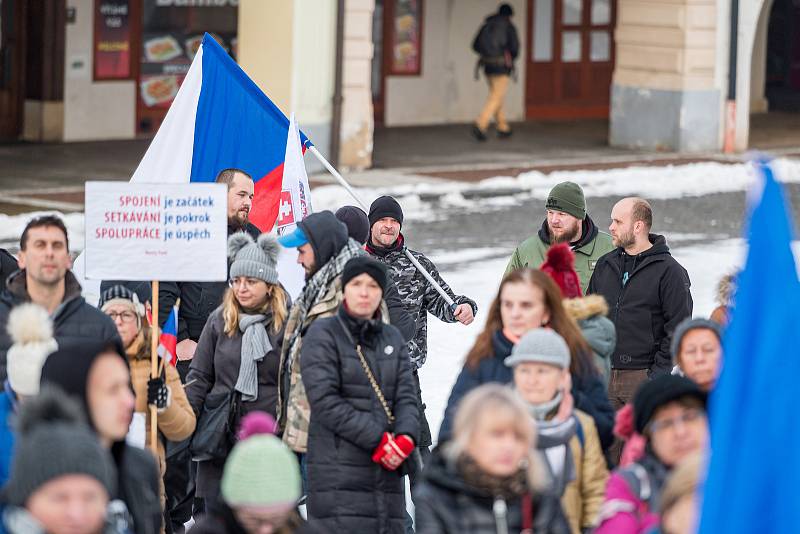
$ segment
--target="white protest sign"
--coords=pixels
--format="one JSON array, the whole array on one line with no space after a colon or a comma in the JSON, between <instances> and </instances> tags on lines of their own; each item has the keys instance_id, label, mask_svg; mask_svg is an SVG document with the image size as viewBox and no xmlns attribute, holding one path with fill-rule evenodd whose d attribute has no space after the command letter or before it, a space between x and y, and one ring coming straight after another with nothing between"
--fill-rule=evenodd
<instances>
[{"instance_id":1,"label":"white protest sign","mask_svg":"<svg viewBox=\"0 0 800 534\"><path fill-rule=\"evenodd\" d=\"M224 281L227 277L227 192L224 184L208 183L164 184L109 182L87 182L85 192L85 276L89 279L213 281Z\"/></svg>"}]
</instances>

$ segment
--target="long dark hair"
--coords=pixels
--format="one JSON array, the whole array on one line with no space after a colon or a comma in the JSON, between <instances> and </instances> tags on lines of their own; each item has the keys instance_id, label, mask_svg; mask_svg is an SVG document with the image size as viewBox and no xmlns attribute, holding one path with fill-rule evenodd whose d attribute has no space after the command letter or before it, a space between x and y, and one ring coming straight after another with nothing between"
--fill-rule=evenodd
<instances>
[{"instance_id":1,"label":"long dark hair","mask_svg":"<svg viewBox=\"0 0 800 534\"><path fill-rule=\"evenodd\" d=\"M475 369L483 359L495 356L492 340L494 333L503 329L501 313L501 295L506 283L525 283L542 290L549 319L548 326L564 338L570 350L571 356L570 373L578 376L595 375L599 372L593 362L591 350L574 319L570 317L563 306L561 291L554 281L547 274L535 269L526 268L515 270L505 275L501 282L496 295L489 309L486 323L484 329L479 335L466 357L466 366L471 369Z\"/></svg>"}]
</instances>

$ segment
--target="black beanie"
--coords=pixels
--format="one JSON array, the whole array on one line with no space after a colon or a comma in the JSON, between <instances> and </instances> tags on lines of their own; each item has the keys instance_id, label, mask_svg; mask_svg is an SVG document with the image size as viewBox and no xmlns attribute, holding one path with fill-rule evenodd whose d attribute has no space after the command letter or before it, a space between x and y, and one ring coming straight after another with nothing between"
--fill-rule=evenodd
<instances>
[{"instance_id":1,"label":"black beanie","mask_svg":"<svg viewBox=\"0 0 800 534\"><path fill-rule=\"evenodd\" d=\"M347 205L340 208L336 211L335 215L338 220L344 223L347 228L349 237L361 244L365 244L369 236L370 224L366 213L359 207Z\"/></svg>"},{"instance_id":2,"label":"black beanie","mask_svg":"<svg viewBox=\"0 0 800 534\"><path fill-rule=\"evenodd\" d=\"M43 389L39 395L28 400L21 407L17 424L18 436L8 482L3 490L3 496L8 503L18 506L24 506L29 497L47 482L64 476L77 474L89 476L101 483L110 497L116 493L116 472L110 453L102 447L96 436L87 425L76 402L55 388Z\"/></svg>"},{"instance_id":3,"label":"black beanie","mask_svg":"<svg viewBox=\"0 0 800 534\"><path fill-rule=\"evenodd\" d=\"M387 269L384 264L366 255L361 255L351 259L345 264L341 280L342 288L344 288L350 280L362 274L366 273L376 281L381 288L382 292L385 292L388 279Z\"/></svg>"},{"instance_id":4,"label":"black beanie","mask_svg":"<svg viewBox=\"0 0 800 534\"><path fill-rule=\"evenodd\" d=\"M640 386L635 395L633 400L636 431L640 434L644 434L645 429L657 410L668 403L687 397L696 398L705 406L707 395L692 381L685 377L674 375L662 375L654 379L646 382Z\"/></svg>"},{"instance_id":5,"label":"black beanie","mask_svg":"<svg viewBox=\"0 0 800 534\"><path fill-rule=\"evenodd\" d=\"M402 227L403 220L403 211L397 200L390 196L382 196L378 198L371 204L368 218L370 226L370 228L379 220L385 217L389 217L393 218L399 222Z\"/></svg>"},{"instance_id":6,"label":"black beanie","mask_svg":"<svg viewBox=\"0 0 800 534\"><path fill-rule=\"evenodd\" d=\"M513 16L513 9L511 5L507 3L504 3L499 6L498 10L498 14L502 16L506 16L509 17Z\"/></svg>"}]
</instances>

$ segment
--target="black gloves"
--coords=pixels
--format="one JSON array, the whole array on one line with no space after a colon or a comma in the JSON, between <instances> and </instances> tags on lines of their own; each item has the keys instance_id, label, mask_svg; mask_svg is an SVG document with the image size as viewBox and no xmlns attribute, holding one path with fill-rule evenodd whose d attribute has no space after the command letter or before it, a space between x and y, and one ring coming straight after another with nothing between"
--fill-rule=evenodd
<instances>
[{"instance_id":1,"label":"black gloves","mask_svg":"<svg viewBox=\"0 0 800 534\"><path fill-rule=\"evenodd\" d=\"M148 380L147 397L147 403L150 405L155 405L158 410L164 410L170 405L170 394L169 389L166 385L164 379L159 377Z\"/></svg>"}]
</instances>

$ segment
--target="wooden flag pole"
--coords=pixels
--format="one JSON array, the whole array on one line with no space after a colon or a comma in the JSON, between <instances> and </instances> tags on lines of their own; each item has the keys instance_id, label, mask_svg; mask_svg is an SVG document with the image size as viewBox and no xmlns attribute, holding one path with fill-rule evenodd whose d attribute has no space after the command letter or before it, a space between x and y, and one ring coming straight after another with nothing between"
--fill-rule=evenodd
<instances>
[{"instance_id":1,"label":"wooden flag pole","mask_svg":"<svg viewBox=\"0 0 800 534\"><path fill-rule=\"evenodd\" d=\"M155 279L152 283L152 314L151 337L151 378L155 379L159 376L158 365L159 321L158 310L159 312L159 282ZM150 447L155 454L158 454L157 441L157 407L154 405L149 405L150 417Z\"/></svg>"}]
</instances>

